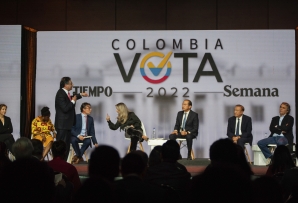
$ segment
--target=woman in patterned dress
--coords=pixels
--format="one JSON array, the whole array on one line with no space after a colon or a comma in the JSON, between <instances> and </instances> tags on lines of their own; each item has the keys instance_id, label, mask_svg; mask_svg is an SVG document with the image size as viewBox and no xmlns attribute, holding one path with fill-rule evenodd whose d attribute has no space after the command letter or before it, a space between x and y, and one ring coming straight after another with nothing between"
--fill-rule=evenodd
<instances>
[{"instance_id":1,"label":"woman in patterned dress","mask_svg":"<svg viewBox=\"0 0 298 203\"><path fill-rule=\"evenodd\" d=\"M36 117L32 122L32 139L36 139L41 141L43 143L44 151L43 149L42 161L51 148L55 137L56 137L56 133L55 128L51 121L50 116L50 112L48 107L43 107L41 110L41 116Z\"/></svg>"}]
</instances>

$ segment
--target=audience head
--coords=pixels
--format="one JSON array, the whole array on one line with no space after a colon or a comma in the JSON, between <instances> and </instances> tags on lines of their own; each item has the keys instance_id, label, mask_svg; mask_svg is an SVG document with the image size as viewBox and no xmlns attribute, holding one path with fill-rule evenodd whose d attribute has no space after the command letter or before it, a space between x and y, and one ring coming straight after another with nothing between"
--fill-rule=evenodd
<instances>
[{"instance_id":1,"label":"audience head","mask_svg":"<svg viewBox=\"0 0 298 203\"><path fill-rule=\"evenodd\" d=\"M291 108L290 110L290 105L286 102L282 102L280 106L280 110L278 111L280 111L280 115L286 115L290 114Z\"/></svg>"},{"instance_id":2,"label":"audience head","mask_svg":"<svg viewBox=\"0 0 298 203\"><path fill-rule=\"evenodd\" d=\"M5 143L1 141L0 144L0 157L4 157L2 156L8 157L8 151L7 147Z\"/></svg>"},{"instance_id":3,"label":"audience head","mask_svg":"<svg viewBox=\"0 0 298 203\"><path fill-rule=\"evenodd\" d=\"M147 166L144 161L140 154L136 153L129 153L122 159L121 166L121 172L123 177L125 177L130 174L135 174L141 177L144 173L146 169Z\"/></svg>"},{"instance_id":4,"label":"audience head","mask_svg":"<svg viewBox=\"0 0 298 203\"><path fill-rule=\"evenodd\" d=\"M220 139L216 141L210 146L210 148L209 153L211 161L212 162L224 162L237 163L237 155L238 151L236 145L229 139Z\"/></svg>"},{"instance_id":5,"label":"audience head","mask_svg":"<svg viewBox=\"0 0 298 203\"><path fill-rule=\"evenodd\" d=\"M162 161L162 146L155 146L153 150L151 152L149 156L149 164L148 162L149 167L150 167L160 164Z\"/></svg>"},{"instance_id":6,"label":"audience head","mask_svg":"<svg viewBox=\"0 0 298 203\"><path fill-rule=\"evenodd\" d=\"M32 157L33 147L31 142L28 138L24 137L22 137L18 139L12 146L13 155L14 155L16 159L24 158L28 158Z\"/></svg>"},{"instance_id":7,"label":"audience head","mask_svg":"<svg viewBox=\"0 0 298 203\"><path fill-rule=\"evenodd\" d=\"M167 161L174 162L178 160L179 159L180 151L180 147L178 143L174 140L169 140L163 144L162 147L162 157L163 161Z\"/></svg>"},{"instance_id":8,"label":"audience head","mask_svg":"<svg viewBox=\"0 0 298 203\"><path fill-rule=\"evenodd\" d=\"M52 147L53 158L54 157L59 157L63 159L66 155L66 143L64 141L60 140L56 141L54 141Z\"/></svg>"},{"instance_id":9,"label":"audience head","mask_svg":"<svg viewBox=\"0 0 298 203\"><path fill-rule=\"evenodd\" d=\"M73 84L70 77L65 77L61 78L60 84L60 88L63 88L69 91L70 90L72 89Z\"/></svg>"},{"instance_id":10,"label":"audience head","mask_svg":"<svg viewBox=\"0 0 298 203\"><path fill-rule=\"evenodd\" d=\"M104 178L110 181L114 181L114 178L118 176L119 175L120 157L118 151L114 148L110 146L102 145L95 148L95 149L92 153L89 162L89 166L88 170L89 176L90 178L94 178L99 177Z\"/></svg>"},{"instance_id":11,"label":"audience head","mask_svg":"<svg viewBox=\"0 0 298 203\"><path fill-rule=\"evenodd\" d=\"M0 115L5 116L7 108L8 107L4 104L0 104Z\"/></svg>"},{"instance_id":12,"label":"audience head","mask_svg":"<svg viewBox=\"0 0 298 203\"><path fill-rule=\"evenodd\" d=\"M1 194L1 199L6 199L10 202L53 202L53 197L55 193L54 177L53 173L47 164L38 160L34 158L29 158L25 159L18 159L11 163L5 168L3 172L6 175L1 178L0 183L0 189L5 192Z\"/></svg>"},{"instance_id":13,"label":"audience head","mask_svg":"<svg viewBox=\"0 0 298 203\"><path fill-rule=\"evenodd\" d=\"M148 166L148 155L144 152L140 150L135 150L137 151L132 151L129 153L134 153L139 155L139 157L140 155L145 165Z\"/></svg>"},{"instance_id":14,"label":"audience head","mask_svg":"<svg viewBox=\"0 0 298 203\"><path fill-rule=\"evenodd\" d=\"M200 202L209 203L252 203L253 197L253 191L252 187L251 182L244 174L232 165L227 163L223 163L223 164L211 167L207 167L205 171L201 175L193 177L191 190L190 193L190 198L189 202L197 202L199 197Z\"/></svg>"},{"instance_id":15,"label":"audience head","mask_svg":"<svg viewBox=\"0 0 298 203\"><path fill-rule=\"evenodd\" d=\"M220 165L226 165L227 164L232 166L240 171L244 174L247 179L250 179L250 175L254 174L253 173L250 167L247 162L244 152L242 147L238 145L233 143L230 139L220 139L216 141L210 146L210 152L211 166Z\"/></svg>"},{"instance_id":16,"label":"audience head","mask_svg":"<svg viewBox=\"0 0 298 203\"><path fill-rule=\"evenodd\" d=\"M272 167L273 171L277 170L281 170L283 171L290 168L295 167L295 165L292 159L291 155L287 146L283 145L279 145L275 150L272 159Z\"/></svg>"},{"instance_id":17,"label":"audience head","mask_svg":"<svg viewBox=\"0 0 298 203\"><path fill-rule=\"evenodd\" d=\"M48 122L51 114L48 107L43 107L41 110L41 115L44 122Z\"/></svg>"},{"instance_id":18,"label":"audience head","mask_svg":"<svg viewBox=\"0 0 298 203\"><path fill-rule=\"evenodd\" d=\"M41 141L36 139L33 139L31 140L33 148L32 156L38 158L36 159L40 160L42 159L43 149L43 145Z\"/></svg>"}]
</instances>

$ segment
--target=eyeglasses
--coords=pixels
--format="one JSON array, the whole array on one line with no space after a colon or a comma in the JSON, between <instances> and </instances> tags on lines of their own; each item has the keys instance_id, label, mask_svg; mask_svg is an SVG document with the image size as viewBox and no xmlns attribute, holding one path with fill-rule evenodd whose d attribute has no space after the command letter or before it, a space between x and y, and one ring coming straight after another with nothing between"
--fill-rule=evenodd
<instances>
[{"instance_id":1,"label":"eyeglasses","mask_svg":"<svg viewBox=\"0 0 298 203\"><path fill-rule=\"evenodd\" d=\"M84 109L90 109L91 110L93 108L89 107L85 107Z\"/></svg>"}]
</instances>

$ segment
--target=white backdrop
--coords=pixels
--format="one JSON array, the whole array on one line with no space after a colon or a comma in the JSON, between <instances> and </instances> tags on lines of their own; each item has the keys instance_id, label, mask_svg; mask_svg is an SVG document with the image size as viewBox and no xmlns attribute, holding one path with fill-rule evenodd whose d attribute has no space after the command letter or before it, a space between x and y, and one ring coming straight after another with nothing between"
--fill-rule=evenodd
<instances>
[{"instance_id":1,"label":"white backdrop","mask_svg":"<svg viewBox=\"0 0 298 203\"><path fill-rule=\"evenodd\" d=\"M129 142L124 139L123 132L110 130L105 120L106 113L110 114L112 122L116 122L115 103L124 102L130 110L134 111L144 123L148 136L151 136L152 128L156 128L158 136L167 139L174 126L177 112L181 110L181 104L184 99L190 99L193 103L193 110L199 114L199 135L195 141L193 147L196 158L209 157L209 147L215 140L226 137L227 120L233 113L234 104L242 104L245 108L245 114L252 117L253 125L253 144L264 137L265 133L269 134L269 125L272 117L279 115L279 104L284 101L290 103L292 110L291 114L295 116L295 30L242 30L237 31L83 31L61 32L37 32L37 51L36 104L37 116L43 106L49 106L52 113L53 123L55 111L54 102L61 77L66 76L71 77L77 92L86 91L93 96L78 101L76 107L77 114L82 101L91 103L93 110L91 114L95 120L95 126L97 141L101 144L113 145L124 156ZM162 82L151 83L142 77L142 68L147 77L153 80L161 79L166 75L170 76ZM199 80L194 81L199 67L203 68ZM252 94L248 93L241 92L240 88L251 88ZM150 71L150 67L157 67L161 63L161 71L157 75L158 67ZM149 146L145 143L145 151L150 153ZM125 70L121 75L120 68L122 63ZM268 88L269 93L263 94L263 88ZM211 70L212 76L202 75ZM219 77L213 76L217 69ZM91 92L97 89L100 94ZM125 82L123 76L128 75ZM184 150L182 156L187 156ZM201 62L207 59L206 64ZM165 57L171 52L170 57ZM132 74L129 78L129 70ZM117 55L120 60L116 61ZM171 70L170 75L166 72Z\"/></svg>"},{"instance_id":2,"label":"white backdrop","mask_svg":"<svg viewBox=\"0 0 298 203\"><path fill-rule=\"evenodd\" d=\"M0 99L0 104L5 104L8 106L6 116L10 117L12 122L13 128L13 134L15 139L20 138L20 99L21 91L20 93L21 70L21 25L0 25L0 90L1 94Z\"/></svg>"}]
</instances>

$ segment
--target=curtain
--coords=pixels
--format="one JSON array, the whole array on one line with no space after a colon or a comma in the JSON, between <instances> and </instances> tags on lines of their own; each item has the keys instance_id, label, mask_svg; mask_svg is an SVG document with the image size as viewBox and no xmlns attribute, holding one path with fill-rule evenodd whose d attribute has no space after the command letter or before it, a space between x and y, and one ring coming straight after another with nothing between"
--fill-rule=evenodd
<instances>
[{"instance_id":1,"label":"curtain","mask_svg":"<svg viewBox=\"0 0 298 203\"><path fill-rule=\"evenodd\" d=\"M35 117L35 90L36 80L35 82L36 76L36 58L37 40L36 35L37 37L37 31L31 28L23 26L22 29L21 62L21 101L20 134L21 137L26 137L31 138L31 122Z\"/></svg>"}]
</instances>

